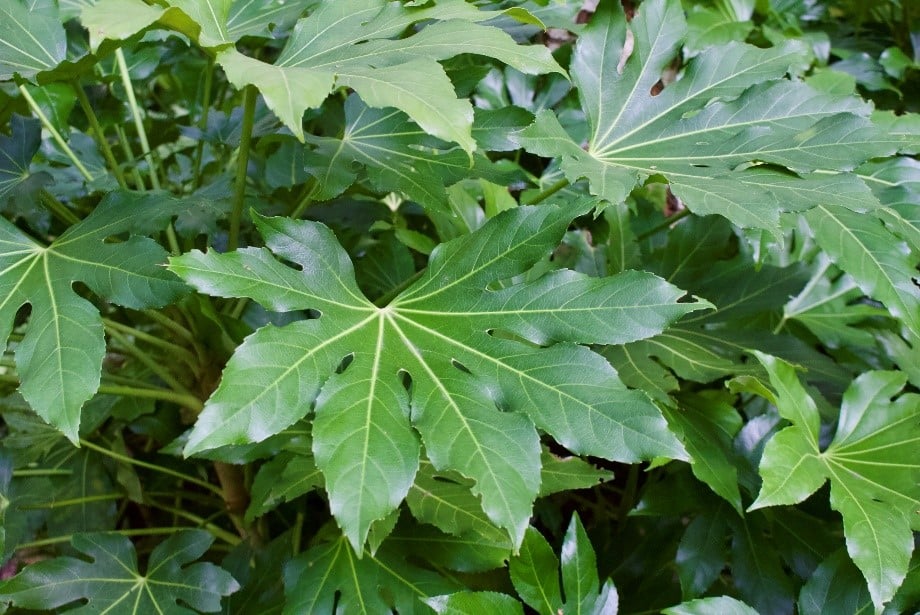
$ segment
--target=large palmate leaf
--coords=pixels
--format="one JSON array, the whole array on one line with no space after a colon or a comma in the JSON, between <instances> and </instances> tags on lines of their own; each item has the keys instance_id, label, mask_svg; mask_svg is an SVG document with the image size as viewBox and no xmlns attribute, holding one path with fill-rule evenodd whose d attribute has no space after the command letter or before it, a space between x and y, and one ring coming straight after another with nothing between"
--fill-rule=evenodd
<instances>
[{"instance_id":1,"label":"large palmate leaf","mask_svg":"<svg viewBox=\"0 0 920 615\"><path fill-rule=\"evenodd\" d=\"M503 212L473 234L439 245L423 275L385 307L375 307L359 292L350 260L327 228L318 223L259 217L256 222L268 247L225 254L193 252L171 260L171 270L203 292L226 297L247 296L273 311L314 310L320 317L277 328L269 325L248 338L229 361L221 381L188 439L187 455L221 446L263 440L306 415L314 404L313 447L317 467L323 472L333 514L359 553L371 523L393 511L411 488L419 465L419 433L431 462L439 470L452 469L473 480L487 516L520 543L539 487L540 457L538 427L573 452L624 461L685 455L656 408L640 393L625 389L607 362L578 343L623 343L656 334L679 316L709 305L704 302L677 302L683 292L652 275L632 271L602 280L563 270L494 291L489 285L523 273L558 244L571 218L594 204L584 201L566 206L523 207ZM280 263L271 253L301 267L300 272Z\"/></svg>"},{"instance_id":2,"label":"large palmate leaf","mask_svg":"<svg viewBox=\"0 0 920 615\"><path fill-rule=\"evenodd\" d=\"M167 253L154 240L136 235L120 243L105 242L110 237L124 233L148 234L160 230L177 208L177 202L162 195L116 192L108 194L91 215L65 232L48 246L41 245L4 219L0 219L0 339L7 341L18 310L27 303L31 306L30 322L24 338L16 347L16 363L21 384L20 391L35 411L73 441L77 442L81 406L98 388L105 349L101 316L96 307L72 289L74 282L82 282L100 297L125 307L142 308L168 304L184 292L184 284L163 268Z\"/></svg>"},{"instance_id":3,"label":"large palmate leaf","mask_svg":"<svg viewBox=\"0 0 920 615\"><path fill-rule=\"evenodd\" d=\"M351 88L371 107L395 107L405 112L424 130L447 141L456 142L469 153L476 147L470 132L473 118L472 105L456 97L451 80L438 62L465 52L493 57L525 73L563 72L544 46L520 46L501 29L478 24L503 13L482 11L462 0L448 0L419 7L386 0L342 0L320 3L309 16L298 21L274 65L242 54L231 44L241 36L261 32L252 28L253 10L230 0L170 0L168 7L148 6L139 0L105 0L83 13L83 21L94 35L95 47L105 38L124 38L158 21L196 38L201 46L218 48L217 59L235 87L256 86L271 109L298 138L303 141L302 116L306 109L318 107L336 86ZM396 39L417 23L438 20L405 38ZM127 25L118 10L129 7L133 22ZM533 19L526 11L516 10L510 14ZM290 16L277 2L278 18Z\"/></svg>"},{"instance_id":4,"label":"large palmate leaf","mask_svg":"<svg viewBox=\"0 0 920 615\"><path fill-rule=\"evenodd\" d=\"M219 612L221 598L237 590L239 585L228 572L211 563L191 563L205 553L213 540L212 535L200 530L185 530L172 535L156 547L150 555L146 574L139 573L136 553L130 539L115 533L77 534L72 539L72 546L91 560L60 557L33 564L12 579L0 584L0 603L9 602L19 608L50 610L82 600L87 604L67 612L78 614L105 613L112 615L137 615L160 612L165 615L189 615L195 612ZM178 601L195 609L180 605Z\"/></svg>"},{"instance_id":5,"label":"large palmate leaf","mask_svg":"<svg viewBox=\"0 0 920 615\"><path fill-rule=\"evenodd\" d=\"M284 615L298 615L302 613L334 613L333 605L337 605L340 612L368 614L395 612L407 615L429 613L420 600L458 589L457 585L435 573L407 562L404 555L386 546L376 553L365 552L363 558L358 558L344 537L316 546L292 560L284 569L286 601Z\"/></svg>"},{"instance_id":6,"label":"large palmate leaf","mask_svg":"<svg viewBox=\"0 0 920 615\"><path fill-rule=\"evenodd\" d=\"M14 114L10 120L10 137L0 134L0 211L8 211L15 217L21 217L27 220L33 228L48 229L47 213L35 207L37 197L36 192L51 179L47 173L31 174L29 170L31 161L41 144L41 128L39 120L27 119Z\"/></svg>"},{"instance_id":7,"label":"large palmate leaf","mask_svg":"<svg viewBox=\"0 0 920 615\"><path fill-rule=\"evenodd\" d=\"M345 122L340 135L333 137L306 136L306 140L317 147L304 156L306 169L318 181L312 197L317 200L327 200L339 195L357 179L356 164L364 167L374 188L382 192L396 191L431 209L447 209L448 196L445 187L471 175L487 169L488 160L478 155L471 170L468 155L458 149L428 135L397 109L375 109L367 107L357 95L353 94L345 102Z\"/></svg>"},{"instance_id":8,"label":"large palmate leaf","mask_svg":"<svg viewBox=\"0 0 920 615\"><path fill-rule=\"evenodd\" d=\"M849 555L866 578L873 603L879 610L894 594L905 577L914 545L912 530L918 527L916 512L920 509L920 465L917 460L916 445L920 438L920 423L916 420L920 409L920 396L912 393L899 394L908 378L901 372L868 372L855 379L844 395L835 437L824 451L819 444L820 419L816 403L801 384L790 365L768 355L757 354L768 371L780 414L793 424L774 436L766 445L760 467L764 485L752 508L801 502L829 479L831 484L831 506L842 514Z\"/></svg>"},{"instance_id":9,"label":"large palmate leaf","mask_svg":"<svg viewBox=\"0 0 920 615\"><path fill-rule=\"evenodd\" d=\"M827 200L826 193L849 194L831 185L850 185L868 197L863 207L870 208L875 204L858 179L847 175L814 175L815 169L850 170L868 158L892 153L898 149L898 140L877 128L867 118L869 107L859 99L820 92L803 82L782 79L789 68L801 62L803 50L794 43L763 49L737 42L711 47L691 60L677 80L653 94L665 70L677 56L688 30L679 0L648 0L640 5L629 23L617 2L602 3L578 41L571 69L591 129L586 150L569 136L551 111L540 112L534 125L518 134L519 142L530 151L545 156L562 156L562 168L571 181L587 177L592 192L613 203L620 203L639 181L650 175L665 175L674 193L696 214L722 214L740 226L762 228L778 233L780 212L808 209Z\"/></svg>"},{"instance_id":10,"label":"large palmate leaf","mask_svg":"<svg viewBox=\"0 0 920 615\"><path fill-rule=\"evenodd\" d=\"M0 81L9 80L16 74L25 79L30 79L40 72L54 68L65 59L66 51L66 36L58 16L57 6L53 3L28 3L23 0L7 0L0 5Z\"/></svg>"}]
</instances>

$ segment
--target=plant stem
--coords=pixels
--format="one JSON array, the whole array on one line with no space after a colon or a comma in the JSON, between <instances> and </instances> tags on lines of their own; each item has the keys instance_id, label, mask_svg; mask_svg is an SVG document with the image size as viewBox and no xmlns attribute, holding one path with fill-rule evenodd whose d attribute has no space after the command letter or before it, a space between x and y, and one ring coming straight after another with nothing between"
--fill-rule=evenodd
<instances>
[{"instance_id":1,"label":"plant stem","mask_svg":"<svg viewBox=\"0 0 920 615\"><path fill-rule=\"evenodd\" d=\"M117 48L115 54L123 86L127 93L130 109L142 148L142 154L147 161L151 187L155 190L161 190L158 172L143 123L131 80L129 71L121 48ZM171 223L166 229L167 239L171 252L175 255L182 253L177 238Z\"/></svg>"},{"instance_id":2,"label":"plant stem","mask_svg":"<svg viewBox=\"0 0 920 615\"><path fill-rule=\"evenodd\" d=\"M154 310L145 310L144 313L149 319L171 331L178 336L191 343L195 341L195 337L188 329L177 323L168 317Z\"/></svg>"},{"instance_id":3,"label":"plant stem","mask_svg":"<svg viewBox=\"0 0 920 615\"><path fill-rule=\"evenodd\" d=\"M161 473L204 488L221 497L222 497L222 492L220 488L208 482L186 474L165 467L135 459L100 446L92 442L81 438L80 444L90 449L119 461Z\"/></svg>"},{"instance_id":4,"label":"plant stem","mask_svg":"<svg viewBox=\"0 0 920 615\"><path fill-rule=\"evenodd\" d=\"M244 203L248 165L257 96L257 89L249 84L244 90L242 132L237 163L234 191L234 198L230 221L230 228L228 242L228 250L233 251L238 248L240 227Z\"/></svg>"},{"instance_id":5,"label":"plant stem","mask_svg":"<svg viewBox=\"0 0 920 615\"><path fill-rule=\"evenodd\" d=\"M12 475L15 478L35 477L54 476L70 476L73 474L73 470L52 469L23 469L19 470L13 470Z\"/></svg>"},{"instance_id":6,"label":"plant stem","mask_svg":"<svg viewBox=\"0 0 920 615\"><path fill-rule=\"evenodd\" d=\"M189 529L188 527L177 526L177 527L144 528L136 529L116 530L114 531L126 537L137 536L148 536L172 534L176 532ZM72 533L71 535L58 536L20 544L16 546L16 550L23 550L32 549L64 543L70 542L73 537Z\"/></svg>"},{"instance_id":7,"label":"plant stem","mask_svg":"<svg viewBox=\"0 0 920 615\"><path fill-rule=\"evenodd\" d=\"M95 136L98 144L120 187L126 189L127 185L121 169L116 160L97 117L84 90L77 80L73 80L72 86L83 111L89 122Z\"/></svg>"},{"instance_id":8,"label":"plant stem","mask_svg":"<svg viewBox=\"0 0 920 615\"><path fill-rule=\"evenodd\" d=\"M196 357L187 349L121 323L107 319L102 319L105 327L116 330L164 350L186 362L196 372L198 367Z\"/></svg>"},{"instance_id":9,"label":"plant stem","mask_svg":"<svg viewBox=\"0 0 920 615\"><path fill-rule=\"evenodd\" d=\"M148 165L149 174L151 186L155 190L159 190L160 186L158 176L144 125L141 117L140 108L137 102L129 72L122 49L118 48L115 52L116 59L122 83L127 95L130 108L135 126L142 148L142 154Z\"/></svg>"},{"instance_id":10,"label":"plant stem","mask_svg":"<svg viewBox=\"0 0 920 615\"><path fill-rule=\"evenodd\" d=\"M165 512L169 512L177 517L185 519L210 532L216 537L234 546L241 543L242 539L238 536L216 525L201 517L187 511L177 509L157 503L148 502L148 504Z\"/></svg>"},{"instance_id":11,"label":"plant stem","mask_svg":"<svg viewBox=\"0 0 920 615\"><path fill-rule=\"evenodd\" d=\"M108 334L117 341L124 351L136 358L167 384L172 389L178 393L191 397L194 397L191 391L182 384L166 369L162 365L140 348L134 344L115 328L107 327Z\"/></svg>"},{"instance_id":12,"label":"plant stem","mask_svg":"<svg viewBox=\"0 0 920 615\"><path fill-rule=\"evenodd\" d=\"M691 215L690 209L683 209L682 210L668 217L661 223L637 236L637 241L641 241L671 227L675 223Z\"/></svg>"},{"instance_id":13,"label":"plant stem","mask_svg":"<svg viewBox=\"0 0 920 615\"><path fill-rule=\"evenodd\" d=\"M196 396L189 394L184 394L164 389L135 387L120 385L110 385L102 384L98 389L98 393L103 394L129 396L143 398L155 399L172 402L184 406L198 414L203 410L203 404Z\"/></svg>"},{"instance_id":14,"label":"plant stem","mask_svg":"<svg viewBox=\"0 0 920 615\"><path fill-rule=\"evenodd\" d=\"M213 57L208 55L208 65L205 74L205 79L203 90L202 110L199 117L198 126L203 133L206 130L210 109L215 61ZM200 173L202 161L204 145L204 141L199 138L194 156L193 171L193 188L197 189L200 185L201 180Z\"/></svg>"},{"instance_id":15,"label":"plant stem","mask_svg":"<svg viewBox=\"0 0 920 615\"><path fill-rule=\"evenodd\" d=\"M115 131L126 160L132 163L131 171L135 184L135 189L139 191L145 191L146 187L141 176L139 171L134 163L136 159L128 141L124 131L120 125L115 125Z\"/></svg>"},{"instance_id":16,"label":"plant stem","mask_svg":"<svg viewBox=\"0 0 920 615\"><path fill-rule=\"evenodd\" d=\"M124 494L114 493L108 494L100 494L76 498L57 500L22 507L21 509L26 510L53 509L93 502L115 500L125 497Z\"/></svg>"},{"instance_id":17,"label":"plant stem","mask_svg":"<svg viewBox=\"0 0 920 615\"><path fill-rule=\"evenodd\" d=\"M50 212L68 225L73 225L80 222L80 218L71 211L52 194L47 189L42 188L39 193L40 201L48 208Z\"/></svg>"},{"instance_id":18,"label":"plant stem","mask_svg":"<svg viewBox=\"0 0 920 615\"><path fill-rule=\"evenodd\" d=\"M312 177L307 180L307 183L303 191L303 195L290 215L291 219L299 219L306 210L313 202L313 196L316 186L315 180Z\"/></svg>"},{"instance_id":19,"label":"plant stem","mask_svg":"<svg viewBox=\"0 0 920 615\"><path fill-rule=\"evenodd\" d=\"M66 142L61 135L48 119L24 85L19 85L18 89L29 106L32 111L40 121L43 127L47 130L58 145L71 161L74 165L87 181L93 181L94 178Z\"/></svg>"},{"instance_id":20,"label":"plant stem","mask_svg":"<svg viewBox=\"0 0 920 615\"><path fill-rule=\"evenodd\" d=\"M566 178L558 181L546 189L534 196L524 201L522 204L527 205L535 205L545 200L571 184Z\"/></svg>"}]
</instances>

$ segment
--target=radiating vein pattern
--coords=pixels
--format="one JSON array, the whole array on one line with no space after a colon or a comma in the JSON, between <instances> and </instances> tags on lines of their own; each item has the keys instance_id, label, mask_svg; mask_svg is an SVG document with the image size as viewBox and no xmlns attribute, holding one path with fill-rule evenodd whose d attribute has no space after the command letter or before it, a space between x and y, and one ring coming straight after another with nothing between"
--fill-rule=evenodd
<instances>
[{"instance_id":1,"label":"radiating vein pattern","mask_svg":"<svg viewBox=\"0 0 920 615\"><path fill-rule=\"evenodd\" d=\"M703 301L678 302L685 293L652 274L631 271L600 280L564 271L495 291L489 285L524 273L557 246L572 219L595 204L591 198L561 206L522 207L502 213L473 234L441 244L432 254L427 272L386 306L378 309L359 292L351 262L329 229L319 223L255 217L268 249L246 249L227 254L194 252L171 259L170 269L202 292L224 297L249 297L276 311L309 310L320 317L256 330L236 351L188 439L187 455L231 444L263 440L313 412L313 455L323 475L333 514L356 551L360 553L372 524L392 513L409 492L418 472L422 445L435 470L456 472L467 479L486 516L520 545L540 483L541 430L573 452L632 462L657 456L687 458L658 410L643 393L625 388L606 360L580 344L630 342L655 335L684 314L711 306Z\"/></svg>"}]
</instances>

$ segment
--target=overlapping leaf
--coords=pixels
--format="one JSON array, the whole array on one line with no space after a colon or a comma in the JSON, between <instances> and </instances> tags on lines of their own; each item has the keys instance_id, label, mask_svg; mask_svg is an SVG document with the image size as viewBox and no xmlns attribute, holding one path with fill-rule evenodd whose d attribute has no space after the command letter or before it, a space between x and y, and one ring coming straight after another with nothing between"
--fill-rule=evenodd
<instances>
[{"instance_id":1,"label":"overlapping leaf","mask_svg":"<svg viewBox=\"0 0 920 615\"><path fill-rule=\"evenodd\" d=\"M616 589L610 580L601 587L599 583L595 552L577 514L572 517L561 548L561 563L544 537L533 528L529 528L519 554L510 561L510 572L512 583L525 603L541 615L602 614L616 615L618 608L618 597Z\"/></svg>"},{"instance_id":2,"label":"overlapping leaf","mask_svg":"<svg viewBox=\"0 0 920 615\"><path fill-rule=\"evenodd\" d=\"M335 540L313 547L290 562L285 568L285 592L287 599L284 610L285 615L298 615L304 613L334 613L334 605L342 612L372 615L376 613L392 612L394 608L401 614L428 613L420 599L457 590L456 584L431 571L420 568L406 561L400 553L385 546L376 555L366 551L361 558L357 557L343 536Z\"/></svg>"},{"instance_id":3,"label":"overlapping leaf","mask_svg":"<svg viewBox=\"0 0 920 615\"><path fill-rule=\"evenodd\" d=\"M850 170L868 158L892 153L898 149L898 138L887 136L866 118L870 109L859 99L820 92L801 82L782 79L790 67L801 61L803 50L793 43L765 50L737 42L709 48L691 60L677 80L652 94L664 72L677 55L687 30L679 0L650 0L641 4L629 24L618 3L602 3L577 44L571 71L591 128L586 151L567 134L551 111L540 112L534 125L518 134L520 143L528 150L544 156L561 156L563 169L570 180L588 178L593 193L619 204L642 178L656 174L665 175L674 193L696 214L722 214L740 226L762 228L778 233L781 210L804 210L826 201L827 182L842 182L859 187L859 180L845 175L827 177L811 173L817 169ZM776 167L784 167L795 173L778 172Z\"/></svg>"},{"instance_id":4,"label":"overlapping leaf","mask_svg":"<svg viewBox=\"0 0 920 615\"><path fill-rule=\"evenodd\" d=\"M201 291L220 296L249 296L272 311L315 310L321 317L278 328L268 326L254 333L236 352L188 440L187 455L225 445L261 441L314 410L313 450L318 468L323 472L333 514L359 553L371 523L393 511L411 488L419 465L419 433L429 458L438 470L452 469L471 479L487 516L520 543L540 484L539 427L573 452L632 462L654 456L683 457L684 453L657 410L643 394L625 389L607 362L578 343L621 343L656 334L679 316L709 305L702 302L677 302L683 292L648 273L628 272L603 280L559 270L532 282L489 291L489 284L523 273L557 244L573 215L588 210L592 201L561 208L553 205L507 210L471 235L442 244L433 252L427 272L388 305L378 309L359 293L350 260L327 228L317 223L268 218L256 220L269 249L247 249L228 254L194 252L172 259L171 269ZM279 262L270 252L302 268L299 272Z\"/></svg>"},{"instance_id":5,"label":"overlapping leaf","mask_svg":"<svg viewBox=\"0 0 920 615\"><path fill-rule=\"evenodd\" d=\"M10 602L19 608L50 610L83 600L87 603L68 612L80 614L103 613L114 615L136 615L150 613L185 615L194 612L179 603L187 605L199 612L219 612L221 598L237 590L239 586L230 574L211 563L191 563L205 553L214 539L206 531L186 530L172 535L156 547L150 556L146 574L139 573L136 553L130 539L115 533L80 534L73 536L72 545L76 550L88 557L90 561L69 557L60 557L33 564L16 576L0 585L0 602Z\"/></svg>"},{"instance_id":6,"label":"overlapping leaf","mask_svg":"<svg viewBox=\"0 0 920 615\"><path fill-rule=\"evenodd\" d=\"M60 21L56 4L49 2L27 3L22 0L7 0L0 5L0 81L10 80L16 74L25 79L32 79L37 73L52 69L64 60L66 53L66 36Z\"/></svg>"},{"instance_id":7,"label":"overlapping leaf","mask_svg":"<svg viewBox=\"0 0 920 615\"><path fill-rule=\"evenodd\" d=\"M375 109L367 107L356 94L352 94L345 103L345 123L340 136L330 137L306 136L307 141L317 147L305 155L306 170L317 180L317 188L312 195L315 200L325 200L338 196L357 179L356 164L364 167L374 188L383 192L396 191L429 208L447 210L447 193L445 187L467 177L485 172L485 177L491 177L488 167L489 161L482 156L476 156L471 169L469 157L462 151L428 135L397 109Z\"/></svg>"},{"instance_id":8,"label":"overlapping leaf","mask_svg":"<svg viewBox=\"0 0 920 615\"><path fill-rule=\"evenodd\" d=\"M769 373L780 415L793 423L768 441L760 466L764 484L753 508L801 502L829 479L831 484L831 505L842 514L849 555L866 578L873 603L878 610L892 597L905 576L913 548L912 528L917 529L917 512L920 508L920 466L917 462L916 444L920 438L920 396L912 393L899 394L907 379L905 374L898 372L867 372L856 379L845 393L835 436L830 445L822 451L819 442L820 420L816 404L801 384L790 365L767 355L757 354Z\"/></svg>"},{"instance_id":9,"label":"overlapping leaf","mask_svg":"<svg viewBox=\"0 0 920 615\"><path fill-rule=\"evenodd\" d=\"M25 303L31 306L31 317L25 336L16 349L16 362L21 383L20 391L35 411L73 441L77 441L81 406L98 388L105 349L101 318L96 307L72 289L74 282L83 282L100 297L126 307L143 308L167 304L183 293L186 286L161 266L166 258L166 251L151 239L135 236L121 243L106 243L110 237L123 233L149 234L162 228L176 209L176 202L162 195L139 195L118 191L108 195L91 215L65 232L48 246L42 246L5 220L0 219L0 339L7 340L17 312Z\"/></svg>"}]
</instances>

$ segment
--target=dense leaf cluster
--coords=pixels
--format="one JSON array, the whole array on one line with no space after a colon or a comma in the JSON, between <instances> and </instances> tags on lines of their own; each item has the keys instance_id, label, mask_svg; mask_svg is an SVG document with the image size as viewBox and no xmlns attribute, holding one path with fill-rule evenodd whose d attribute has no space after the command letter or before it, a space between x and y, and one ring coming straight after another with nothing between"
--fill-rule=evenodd
<instances>
[{"instance_id":1,"label":"dense leaf cluster","mask_svg":"<svg viewBox=\"0 0 920 615\"><path fill-rule=\"evenodd\" d=\"M903 613L920 606L920 393L920 10L907 0L866 3L837 0L599 0L7 0L0 4L0 481L0 612L158 613L650 613Z\"/></svg>"}]
</instances>

